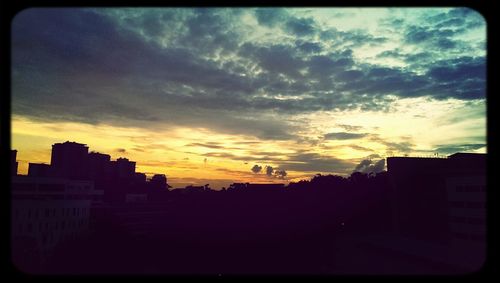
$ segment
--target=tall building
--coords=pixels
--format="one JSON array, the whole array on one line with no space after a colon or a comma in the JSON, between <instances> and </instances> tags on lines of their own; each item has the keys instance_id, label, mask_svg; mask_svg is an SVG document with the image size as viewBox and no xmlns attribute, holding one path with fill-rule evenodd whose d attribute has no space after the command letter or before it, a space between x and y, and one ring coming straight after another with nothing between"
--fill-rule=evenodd
<instances>
[{"instance_id":1,"label":"tall building","mask_svg":"<svg viewBox=\"0 0 500 283\"><path fill-rule=\"evenodd\" d=\"M16 177L18 168L17 155L17 150L11 150L11 162L10 160L11 168L11 175Z\"/></svg>"},{"instance_id":2,"label":"tall building","mask_svg":"<svg viewBox=\"0 0 500 283\"><path fill-rule=\"evenodd\" d=\"M84 179L88 178L88 147L84 144L72 142L67 141L63 143L57 143L52 146L51 166L54 170L55 176L60 177L74 179Z\"/></svg>"},{"instance_id":3,"label":"tall building","mask_svg":"<svg viewBox=\"0 0 500 283\"><path fill-rule=\"evenodd\" d=\"M98 180L104 178L105 178L106 174L109 173L109 168L111 164L110 161L110 155L106 154L102 154L97 152L91 152L88 154L88 158L89 178L92 180Z\"/></svg>"},{"instance_id":4,"label":"tall building","mask_svg":"<svg viewBox=\"0 0 500 283\"><path fill-rule=\"evenodd\" d=\"M130 161L126 158L118 158L115 164L117 173L119 178L131 179L135 177L135 170L136 162Z\"/></svg>"}]
</instances>

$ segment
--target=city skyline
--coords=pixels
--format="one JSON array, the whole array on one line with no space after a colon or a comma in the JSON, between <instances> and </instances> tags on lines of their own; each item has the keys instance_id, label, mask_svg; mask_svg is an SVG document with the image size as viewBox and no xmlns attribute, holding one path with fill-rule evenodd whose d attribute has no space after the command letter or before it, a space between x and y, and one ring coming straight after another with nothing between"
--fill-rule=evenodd
<instances>
[{"instance_id":1,"label":"city skyline","mask_svg":"<svg viewBox=\"0 0 500 283\"><path fill-rule=\"evenodd\" d=\"M31 8L18 13L12 24L12 148L18 149L19 173L27 173L27 162L50 162L50 145L68 139L91 145L93 150L110 154L113 159L124 157L137 162L137 172L166 174L174 185L210 183L215 189L234 182L289 182L311 177L318 173L347 175L367 160L379 161L393 155L446 155L458 152L486 152L486 97L485 93L486 25L480 14L468 8L342 9L319 8L263 9L69 9Z\"/></svg>"}]
</instances>

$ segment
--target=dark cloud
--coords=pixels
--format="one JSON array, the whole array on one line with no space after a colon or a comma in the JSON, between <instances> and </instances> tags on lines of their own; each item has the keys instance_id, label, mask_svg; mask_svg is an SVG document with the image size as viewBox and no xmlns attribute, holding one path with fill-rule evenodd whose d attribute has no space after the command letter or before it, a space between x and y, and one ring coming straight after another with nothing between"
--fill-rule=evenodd
<instances>
[{"instance_id":1,"label":"dark cloud","mask_svg":"<svg viewBox=\"0 0 500 283\"><path fill-rule=\"evenodd\" d=\"M383 171L385 167L385 159L381 159L376 162L374 162L370 159L367 159L363 160L357 165L353 171L353 172L370 173L379 173Z\"/></svg>"},{"instance_id":2,"label":"dark cloud","mask_svg":"<svg viewBox=\"0 0 500 283\"><path fill-rule=\"evenodd\" d=\"M348 131L357 131L363 129L363 126L350 125L344 124L337 124L337 126L341 127Z\"/></svg>"},{"instance_id":3,"label":"dark cloud","mask_svg":"<svg viewBox=\"0 0 500 283\"><path fill-rule=\"evenodd\" d=\"M274 170L272 166L270 166L266 165L265 167L266 171L266 175L271 176L272 176Z\"/></svg>"},{"instance_id":4,"label":"dark cloud","mask_svg":"<svg viewBox=\"0 0 500 283\"><path fill-rule=\"evenodd\" d=\"M207 142L205 143L192 143L185 145L188 146L194 146L210 148L215 149L229 149L229 148L218 143L212 142Z\"/></svg>"},{"instance_id":5,"label":"dark cloud","mask_svg":"<svg viewBox=\"0 0 500 283\"><path fill-rule=\"evenodd\" d=\"M282 44L278 44L265 47L256 46L250 43L244 43L239 52L241 56L247 56L256 60L262 68L272 73L283 74L293 77L300 77L299 70L304 67L304 62L295 54L295 50L290 46Z\"/></svg>"},{"instance_id":6,"label":"dark cloud","mask_svg":"<svg viewBox=\"0 0 500 283\"><path fill-rule=\"evenodd\" d=\"M287 175L287 172L284 170L280 169L276 169L274 172L275 177L279 178L280 179L285 179Z\"/></svg>"},{"instance_id":7,"label":"dark cloud","mask_svg":"<svg viewBox=\"0 0 500 283\"><path fill-rule=\"evenodd\" d=\"M433 48L426 48L425 52L405 54L400 50L383 56L398 56L409 64L408 68L386 67L358 62L351 50L366 45L376 45L386 41L384 37L372 35L363 30L341 31L334 28L320 29L312 19L294 18L281 9L256 9L255 15L260 24L269 27L279 26L296 34L306 35L318 32L321 40L299 39L289 34L290 42L263 43L245 38L248 32L237 26L242 9L151 9L132 11L108 9L37 9L26 10L17 15L12 24L12 77L13 113L36 119L55 121L73 121L94 124L105 123L114 125L142 127L189 126L208 128L221 133L251 136L261 139L294 140L300 127L286 121L286 115L315 111L346 110L386 110L392 101L387 95L402 97L429 96L438 99L456 98L466 100L485 99L485 58L465 56L439 60ZM432 44L441 50L460 54L465 45L455 38L465 26L481 20L480 16L471 16L470 11L452 10L444 18L428 26L408 26L400 27L407 41L413 44ZM291 96L299 97L292 99L282 99ZM421 71L417 73L413 67L418 67Z\"/></svg>"},{"instance_id":8,"label":"dark cloud","mask_svg":"<svg viewBox=\"0 0 500 283\"><path fill-rule=\"evenodd\" d=\"M301 51L307 54L312 53L318 53L322 51L322 48L320 44L313 42L305 41L299 40L301 41L296 41L296 47Z\"/></svg>"},{"instance_id":9,"label":"dark cloud","mask_svg":"<svg viewBox=\"0 0 500 283\"><path fill-rule=\"evenodd\" d=\"M270 27L273 27L280 23L288 18L288 13L285 11L281 9L269 8L261 8L255 10L255 15L257 19L259 24Z\"/></svg>"},{"instance_id":10,"label":"dark cloud","mask_svg":"<svg viewBox=\"0 0 500 283\"><path fill-rule=\"evenodd\" d=\"M286 23L286 29L291 32L298 36L304 36L313 35L316 31L315 27L315 23L313 19L309 18L290 18Z\"/></svg>"},{"instance_id":11,"label":"dark cloud","mask_svg":"<svg viewBox=\"0 0 500 283\"><path fill-rule=\"evenodd\" d=\"M261 172L262 168L262 166L260 166L256 164L257 165L254 165L251 169L252 172L257 174L257 173Z\"/></svg>"},{"instance_id":12,"label":"dark cloud","mask_svg":"<svg viewBox=\"0 0 500 283\"><path fill-rule=\"evenodd\" d=\"M325 135L324 138L328 140L341 140L358 139L362 138L368 135L367 133L358 133L340 132L333 132Z\"/></svg>"},{"instance_id":13,"label":"dark cloud","mask_svg":"<svg viewBox=\"0 0 500 283\"><path fill-rule=\"evenodd\" d=\"M479 149L487 146L485 145L487 144L452 144L448 145L439 145L433 150L436 152L443 154L452 154L460 152L466 152Z\"/></svg>"},{"instance_id":14,"label":"dark cloud","mask_svg":"<svg viewBox=\"0 0 500 283\"><path fill-rule=\"evenodd\" d=\"M281 161L279 167L289 171L298 171L318 173L323 172L334 172L338 173L345 172L349 171L353 165L351 162L333 157L325 156L316 153L306 152L303 152L295 154L289 155L289 158L285 161Z\"/></svg>"},{"instance_id":15,"label":"dark cloud","mask_svg":"<svg viewBox=\"0 0 500 283\"><path fill-rule=\"evenodd\" d=\"M126 149L122 148L118 148L117 147L116 152L123 153L127 152L126 151Z\"/></svg>"},{"instance_id":16,"label":"dark cloud","mask_svg":"<svg viewBox=\"0 0 500 283\"><path fill-rule=\"evenodd\" d=\"M373 134L369 137L371 141L377 142L386 146L386 149L389 154L404 153L408 153L412 151L415 145L411 140L411 138L405 137L401 137L400 140L402 141L388 141L381 138L376 134Z\"/></svg>"}]
</instances>

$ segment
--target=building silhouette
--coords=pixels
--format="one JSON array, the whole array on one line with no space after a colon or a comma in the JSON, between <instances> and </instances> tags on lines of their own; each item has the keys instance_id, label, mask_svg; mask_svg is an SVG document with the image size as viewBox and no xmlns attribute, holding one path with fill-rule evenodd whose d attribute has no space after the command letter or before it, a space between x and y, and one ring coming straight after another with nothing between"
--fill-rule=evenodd
<instances>
[{"instance_id":1,"label":"building silhouette","mask_svg":"<svg viewBox=\"0 0 500 283\"><path fill-rule=\"evenodd\" d=\"M201 186L192 185L170 191L165 174L155 174L149 180L144 173L135 172L136 163L125 158L112 161L109 154L89 152L86 145L73 142L54 144L50 164L29 163L28 176L19 175L12 177L12 247L14 263L24 271L42 270L49 265L40 266L44 261L52 264L51 270L84 273L90 270L111 270L143 273L152 268L162 273L216 272L238 274L278 273L285 274L327 274L339 272L366 273L431 272L440 273L475 270L485 258L486 154L455 154L445 158L426 158L392 157L387 159L388 171L375 174L354 173L349 177L316 174L312 179L288 184L273 184L233 183L224 191L211 190L208 184Z\"/></svg>"},{"instance_id":2,"label":"building silhouette","mask_svg":"<svg viewBox=\"0 0 500 283\"><path fill-rule=\"evenodd\" d=\"M388 170L393 190L392 196L393 220L394 229L398 236L442 245L447 247L446 254L450 261L461 259L460 263L469 268L479 268L485 260L486 228L486 154L459 153L443 158L391 157L387 159Z\"/></svg>"},{"instance_id":3,"label":"building silhouette","mask_svg":"<svg viewBox=\"0 0 500 283\"><path fill-rule=\"evenodd\" d=\"M28 176L33 177L53 177L54 175L51 166L47 164L41 163L29 163L28 166Z\"/></svg>"},{"instance_id":4,"label":"building silhouette","mask_svg":"<svg viewBox=\"0 0 500 283\"><path fill-rule=\"evenodd\" d=\"M111 161L112 165L115 169L116 174L118 178L128 179L129 180L134 178L135 174L135 170L136 162L130 161L126 158L119 158L115 161Z\"/></svg>"},{"instance_id":5,"label":"building silhouette","mask_svg":"<svg viewBox=\"0 0 500 283\"><path fill-rule=\"evenodd\" d=\"M87 157L88 159L89 173L88 177L92 180L96 180L101 181L108 175L111 173L110 170L109 166L111 157L107 154L103 154L96 152L90 152Z\"/></svg>"},{"instance_id":6,"label":"building silhouette","mask_svg":"<svg viewBox=\"0 0 500 283\"><path fill-rule=\"evenodd\" d=\"M55 247L60 243L69 239L85 235L89 230L91 207L102 204L103 200L103 192L95 190L92 181L73 180L61 178L24 176L14 176L11 185L11 227L12 259L17 266L26 271L35 271L39 272L43 265L50 257ZM34 263L33 258L37 259ZM27 245L31 247L26 249Z\"/></svg>"},{"instance_id":7,"label":"building silhouette","mask_svg":"<svg viewBox=\"0 0 500 283\"><path fill-rule=\"evenodd\" d=\"M67 142L52 144L51 164L51 168L53 168L54 176L58 177L74 179L84 179L88 178L88 146L79 143L66 141Z\"/></svg>"},{"instance_id":8,"label":"building silhouette","mask_svg":"<svg viewBox=\"0 0 500 283\"><path fill-rule=\"evenodd\" d=\"M11 150L10 162L10 166L11 170L10 174L13 176L17 175L18 166L17 157L17 150Z\"/></svg>"}]
</instances>

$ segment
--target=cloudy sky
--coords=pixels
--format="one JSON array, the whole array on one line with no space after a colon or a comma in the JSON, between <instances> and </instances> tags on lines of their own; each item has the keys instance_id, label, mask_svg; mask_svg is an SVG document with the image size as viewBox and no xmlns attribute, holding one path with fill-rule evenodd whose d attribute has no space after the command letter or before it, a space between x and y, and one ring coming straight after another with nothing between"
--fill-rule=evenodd
<instances>
[{"instance_id":1,"label":"cloudy sky","mask_svg":"<svg viewBox=\"0 0 500 283\"><path fill-rule=\"evenodd\" d=\"M50 162L50 148L53 143L69 140L87 144L91 150L110 154L113 158L126 157L137 162L137 172L165 173L174 186L210 183L214 189L235 182L287 182L307 178L317 173L350 174L354 169L384 166L380 159L390 156L407 155L411 156L448 155L457 152L486 152L486 25L482 16L473 10L464 8L368 8L184 9L161 8L149 9L127 8L72 9L39 8L24 10L12 21L12 148L17 149L21 173L27 173L27 162Z\"/></svg>"}]
</instances>

